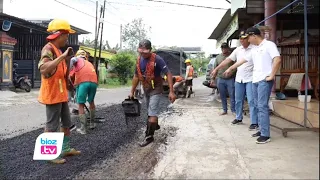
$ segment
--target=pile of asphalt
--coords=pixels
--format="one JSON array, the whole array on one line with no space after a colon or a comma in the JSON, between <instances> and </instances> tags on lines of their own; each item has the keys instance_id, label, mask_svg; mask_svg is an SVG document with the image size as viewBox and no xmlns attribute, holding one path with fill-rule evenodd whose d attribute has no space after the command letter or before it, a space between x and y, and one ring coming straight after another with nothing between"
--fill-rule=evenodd
<instances>
[{"instance_id":1,"label":"pile of asphalt","mask_svg":"<svg viewBox=\"0 0 320 180\"><path fill-rule=\"evenodd\" d=\"M141 128L145 127L147 115L146 107L143 101L142 105L141 116L136 118L129 118L129 126L126 126L124 113L121 105L114 105L107 107L101 107L97 109L97 117L104 117L106 121L98 124L97 128L86 135L79 134L75 131L72 132L71 137L71 146L82 152L81 156L66 157L67 163L60 165L51 164L44 161L33 161L33 154L36 137L43 132L42 128L21 135L16 137L0 141L0 179L71 179L75 177L79 174L89 169L94 165L104 161L111 157L124 146L132 143L136 143L141 140L141 136L142 132ZM161 111L165 111L169 103L168 98L164 96L160 104Z\"/></svg>"}]
</instances>

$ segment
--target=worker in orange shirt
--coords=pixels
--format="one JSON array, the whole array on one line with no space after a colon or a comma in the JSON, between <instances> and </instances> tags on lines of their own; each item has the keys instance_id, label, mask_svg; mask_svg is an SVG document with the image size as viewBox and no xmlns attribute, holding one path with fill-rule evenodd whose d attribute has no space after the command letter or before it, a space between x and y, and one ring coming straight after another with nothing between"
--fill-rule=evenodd
<instances>
[{"instance_id":1,"label":"worker in orange shirt","mask_svg":"<svg viewBox=\"0 0 320 180\"><path fill-rule=\"evenodd\" d=\"M173 76L173 80L174 84L173 87L176 94L178 93L176 92L178 92L180 87L183 86L183 85L185 82L184 78L180 76Z\"/></svg>"},{"instance_id":2,"label":"worker in orange shirt","mask_svg":"<svg viewBox=\"0 0 320 180\"><path fill-rule=\"evenodd\" d=\"M46 106L46 114L47 118L45 132L57 132L60 126L60 117L62 125L60 129L64 134L62 152L58 158L49 162L60 164L66 163L66 160L62 157L72 155L79 155L80 152L70 147L70 133L71 119L68 104L68 92L69 86L68 82L69 66L70 59L73 55L73 51L70 46L63 54L59 49L66 46L68 39L70 33L75 33L68 22L64 20L54 19L49 23L47 31L51 33L47 38L48 42L43 48L41 54L41 58L38 65L41 75L41 84L38 101Z\"/></svg>"},{"instance_id":3,"label":"worker in orange shirt","mask_svg":"<svg viewBox=\"0 0 320 180\"><path fill-rule=\"evenodd\" d=\"M94 129L96 125L94 122L95 118L95 109L96 109L94 101L98 85L98 80L96 72L94 67L87 59L87 54L84 50L79 50L76 55L78 56L71 58L70 68L72 69L70 73L70 77L73 83L76 88L76 101L79 106L79 118L81 126L77 131L82 134L87 134L88 126L90 129ZM86 101L88 101L90 105L90 120L88 123L85 113L84 109Z\"/></svg>"},{"instance_id":4,"label":"worker in orange shirt","mask_svg":"<svg viewBox=\"0 0 320 180\"><path fill-rule=\"evenodd\" d=\"M192 60L189 59L185 60L185 62L187 67L186 68L186 73L185 77L186 81L185 84L188 88L187 95L188 99L193 92L192 90L193 82L194 69L192 65L191 66L191 61Z\"/></svg>"}]
</instances>

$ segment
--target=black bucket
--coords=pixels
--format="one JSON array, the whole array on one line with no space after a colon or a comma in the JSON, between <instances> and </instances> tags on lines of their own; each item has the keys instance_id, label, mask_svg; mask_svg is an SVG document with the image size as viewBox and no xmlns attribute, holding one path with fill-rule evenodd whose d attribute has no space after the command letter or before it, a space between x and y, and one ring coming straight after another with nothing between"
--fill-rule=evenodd
<instances>
[{"instance_id":1,"label":"black bucket","mask_svg":"<svg viewBox=\"0 0 320 180\"><path fill-rule=\"evenodd\" d=\"M141 105L138 99L126 99L122 102L122 106L124 111L125 116L130 117L135 117L140 116L141 106Z\"/></svg>"}]
</instances>

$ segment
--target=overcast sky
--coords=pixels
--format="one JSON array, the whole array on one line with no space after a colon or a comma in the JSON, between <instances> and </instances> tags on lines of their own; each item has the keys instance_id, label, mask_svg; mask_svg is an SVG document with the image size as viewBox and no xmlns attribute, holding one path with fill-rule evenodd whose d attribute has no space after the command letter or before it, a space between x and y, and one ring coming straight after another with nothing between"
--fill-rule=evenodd
<instances>
[{"instance_id":1,"label":"overcast sky","mask_svg":"<svg viewBox=\"0 0 320 180\"><path fill-rule=\"evenodd\" d=\"M152 43L157 46L201 46L205 52L210 53L216 52L214 40L208 40L209 36L220 21L226 10L219 10L172 5L164 3L151 2L146 0L108 0L105 19L103 39L108 40L111 46L114 46L120 42L120 24L125 24L132 21L135 18L143 18L145 24L151 26L152 30L150 35ZM8 0L4 0L4 12L11 15L26 19L45 19L62 18L67 20L73 25L93 33L87 37L94 39L95 19L95 0ZM230 4L224 0L162 0L169 2L207 6L219 8L230 8ZM57 2L59 1L70 6L70 8ZM103 6L103 0L99 0L99 4ZM78 11L73 9L72 8L78 9ZM83 36L79 39L82 40Z\"/></svg>"}]
</instances>

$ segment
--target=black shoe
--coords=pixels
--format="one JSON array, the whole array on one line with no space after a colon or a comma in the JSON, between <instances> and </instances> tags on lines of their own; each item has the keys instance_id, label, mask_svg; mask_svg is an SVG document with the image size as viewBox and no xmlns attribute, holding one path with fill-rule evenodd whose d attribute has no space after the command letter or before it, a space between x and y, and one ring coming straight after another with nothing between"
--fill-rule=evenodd
<instances>
[{"instance_id":1,"label":"black shoe","mask_svg":"<svg viewBox=\"0 0 320 180\"><path fill-rule=\"evenodd\" d=\"M249 131L257 130L259 126L256 124L251 124L249 128Z\"/></svg>"},{"instance_id":2,"label":"black shoe","mask_svg":"<svg viewBox=\"0 0 320 180\"><path fill-rule=\"evenodd\" d=\"M261 136L261 132L259 130L258 132L252 135L252 137L257 137Z\"/></svg>"},{"instance_id":3,"label":"black shoe","mask_svg":"<svg viewBox=\"0 0 320 180\"><path fill-rule=\"evenodd\" d=\"M271 141L270 137L260 136L256 141L257 144L265 144Z\"/></svg>"},{"instance_id":4,"label":"black shoe","mask_svg":"<svg viewBox=\"0 0 320 180\"><path fill-rule=\"evenodd\" d=\"M78 115L79 113L80 112L76 109L72 109L72 114Z\"/></svg>"},{"instance_id":5,"label":"black shoe","mask_svg":"<svg viewBox=\"0 0 320 180\"><path fill-rule=\"evenodd\" d=\"M239 124L237 125L242 124L242 120L238 120L236 119L231 122L233 125Z\"/></svg>"},{"instance_id":6,"label":"black shoe","mask_svg":"<svg viewBox=\"0 0 320 180\"><path fill-rule=\"evenodd\" d=\"M159 127L161 126L157 125L155 130L159 130L161 128Z\"/></svg>"},{"instance_id":7,"label":"black shoe","mask_svg":"<svg viewBox=\"0 0 320 180\"><path fill-rule=\"evenodd\" d=\"M154 141L154 137L153 136L149 136L147 137L143 140L144 141L139 144L141 146L139 147L144 147L153 142Z\"/></svg>"},{"instance_id":8,"label":"black shoe","mask_svg":"<svg viewBox=\"0 0 320 180\"><path fill-rule=\"evenodd\" d=\"M72 131L76 129L76 127L74 123L73 125L71 125L69 129L71 130L69 131Z\"/></svg>"}]
</instances>

